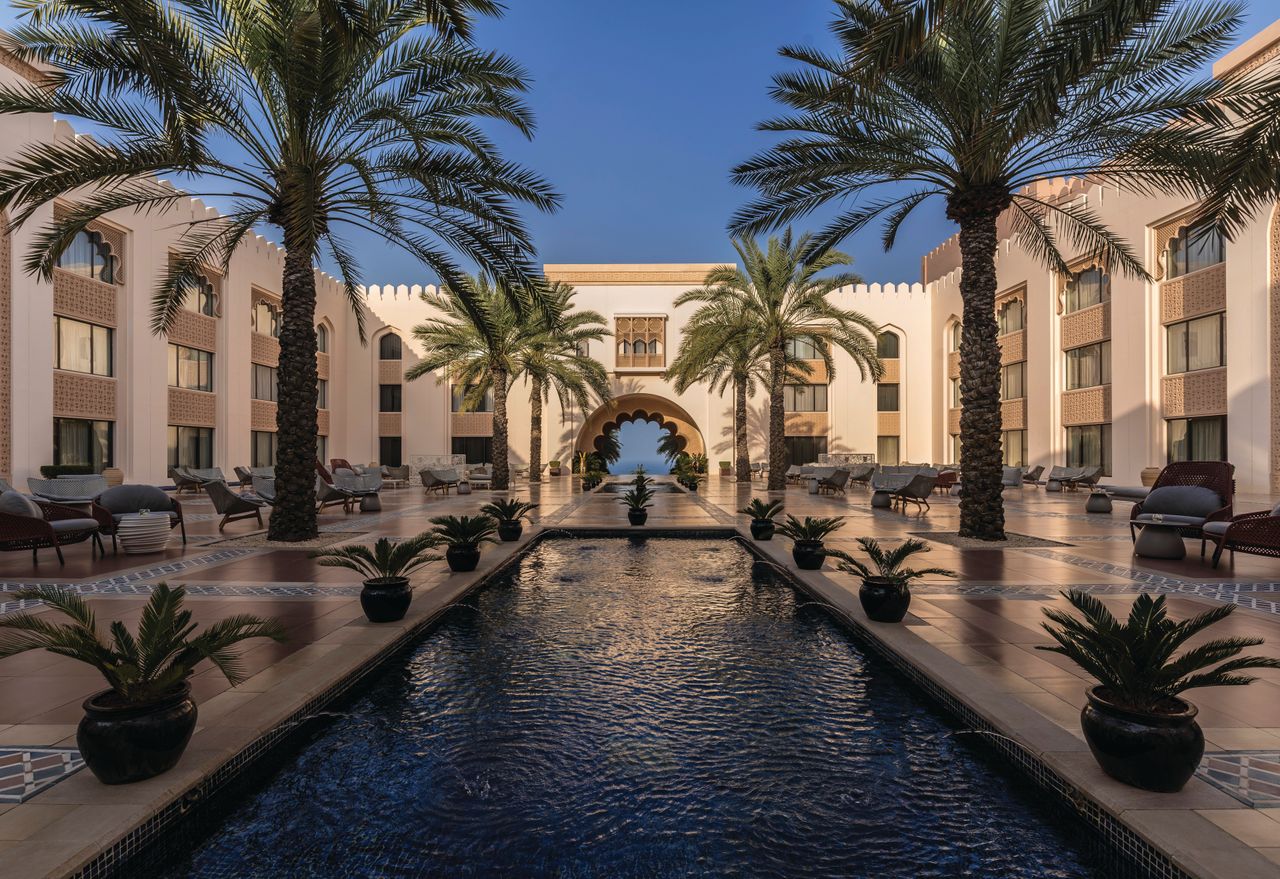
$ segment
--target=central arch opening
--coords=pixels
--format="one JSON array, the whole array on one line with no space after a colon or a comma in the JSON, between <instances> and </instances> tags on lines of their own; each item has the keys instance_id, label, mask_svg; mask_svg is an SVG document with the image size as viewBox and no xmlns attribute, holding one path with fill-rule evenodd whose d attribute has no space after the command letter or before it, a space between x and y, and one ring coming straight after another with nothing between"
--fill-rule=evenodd
<instances>
[{"instance_id":1,"label":"central arch opening","mask_svg":"<svg viewBox=\"0 0 1280 879\"><path fill-rule=\"evenodd\" d=\"M620 446L621 455L609 469L614 473L631 473L640 463L650 472L665 473L669 470L667 450L705 455L705 446L700 429L684 409L669 399L646 393L620 395L597 408L586 420L578 436L576 452L588 453L603 451L608 445L607 436L614 436Z\"/></svg>"},{"instance_id":2,"label":"central arch opening","mask_svg":"<svg viewBox=\"0 0 1280 879\"><path fill-rule=\"evenodd\" d=\"M622 423L618 430L618 437L621 453L618 462L611 468L613 472L621 474L633 474L640 465L649 473L665 473L669 467L668 460L663 456L662 447L664 438L673 436L669 430L659 423L638 420Z\"/></svg>"}]
</instances>

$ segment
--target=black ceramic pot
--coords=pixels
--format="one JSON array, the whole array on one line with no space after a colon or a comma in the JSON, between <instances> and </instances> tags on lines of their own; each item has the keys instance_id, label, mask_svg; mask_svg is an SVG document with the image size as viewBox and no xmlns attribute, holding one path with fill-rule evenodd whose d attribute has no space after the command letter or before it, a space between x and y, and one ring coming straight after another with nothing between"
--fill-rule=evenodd
<instances>
[{"instance_id":1,"label":"black ceramic pot","mask_svg":"<svg viewBox=\"0 0 1280 879\"><path fill-rule=\"evenodd\" d=\"M519 540L522 534L523 528L522 523L518 520L500 522L497 527L497 532L501 540L505 542L513 542Z\"/></svg>"},{"instance_id":2,"label":"black ceramic pot","mask_svg":"<svg viewBox=\"0 0 1280 879\"><path fill-rule=\"evenodd\" d=\"M859 592L860 602L869 619L879 622L894 623L901 622L906 613L911 601L911 593L906 583L901 583L889 578L871 577L863 579Z\"/></svg>"},{"instance_id":3,"label":"black ceramic pot","mask_svg":"<svg viewBox=\"0 0 1280 879\"><path fill-rule=\"evenodd\" d=\"M360 597L361 606L368 620L375 623L398 621L404 617L410 604L412 593L407 577L388 577L365 580Z\"/></svg>"},{"instance_id":4,"label":"black ceramic pot","mask_svg":"<svg viewBox=\"0 0 1280 879\"><path fill-rule=\"evenodd\" d=\"M1103 687L1092 687L1087 694L1088 701L1081 714L1082 729L1091 751L1103 770L1113 778L1135 787L1158 792L1175 792L1181 789L1194 773L1204 753L1204 736L1195 718L1199 710L1192 704L1180 699L1171 699L1173 710L1169 713L1151 714L1127 710L1110 702Z\"/></svg>"},{"instance_id":5,"label":"black ceramic pot","mask_svg":"<svg viewBox=\"0 0 1280 879\"><path fill-rule=\"evenodd\" d=\"M822 568L826 555L822 541L809 541L795 541L792 550L793 559L798 568L805 570L818 570Z\"/></svg>"},{"instance_id":6,"label":"black ceramic pot","mask_svg":"<svg viewBox=\"0 0 1280 879\"><path fill-rule=\"evenodd\" d=\"M775 532L775 522L771 519L752 519L750 525L750 530L754 539L758 541L764 541L771 540Z\"/></svg>"},{"instance_id":7,"label":"black ceramic pot","mask_svg":"<svg viewBox=\"0 0 1280 879\"><path fill-rule=\"evenodd\" d=\"M143 781L173 768L183 754L197 723L197 706L190 696L190 685L184 682L167 696L155 702L143 706L121 704L112 689L99 692L83 702L85 714L77 729L77 745L88 767L101 782L111 785Z\"/></svg>"},{"instance_id":8,"label":"black ceramic pot","mask_svg":"<svg viewBox=\"0 0 1280 879\"><path fill-rule=\"evenodd\" d=\"M475 570L480 558L480 548L475 545L460 545L450 545L446 550L446 560L452 572L469 572Z\"/></svg>"},{"instance_id":9,"label":"black ceramic pot","mask_svg":"<svg viewBox=\"0 0 1280 879\"><path fill-rule=\"evenodd\" d=\"M633 526L640 526L645 524L648 515L647 510L641 509L629 509L627 513L629 522Z\"/></svg>"}]
</instances>

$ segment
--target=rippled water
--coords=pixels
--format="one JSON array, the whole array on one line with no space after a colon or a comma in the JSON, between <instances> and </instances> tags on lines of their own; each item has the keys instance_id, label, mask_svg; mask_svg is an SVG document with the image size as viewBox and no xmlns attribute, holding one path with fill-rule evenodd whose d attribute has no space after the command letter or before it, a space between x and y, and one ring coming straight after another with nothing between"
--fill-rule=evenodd
<instances>
[{"instance_id":1,"label":"rippled water","mask_svg":"<svg viewBox=\"0 0 1280 879\"><path fill-rule=\"evenodd\" d=\"M869 660L828 616L756 566L743 548L725 541L612 539L544 541L511 576L467 600L406 658L393 664L304 748L294 754L197 847L168 866L170 877L534 876L565 877L770 876L895 877L1097 877L1108 875L1105 855L1093 849L1082 825L1004 768L972 736L956 738L947 720L881 662Z\"/></svg>"}]
</instances>

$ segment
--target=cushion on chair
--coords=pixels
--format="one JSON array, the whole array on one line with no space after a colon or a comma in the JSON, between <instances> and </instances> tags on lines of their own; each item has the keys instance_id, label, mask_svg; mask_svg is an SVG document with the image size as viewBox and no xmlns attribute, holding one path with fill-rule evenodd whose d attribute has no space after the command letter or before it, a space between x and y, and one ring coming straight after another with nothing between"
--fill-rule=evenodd
<instances>
[{"instance_id":1,"label":"cushion on chair","mask_svg":"<svg viewBox=\"0 0 1280 879\"><path fill-rule=\"evenodd\" d=\"M70 519L56 520L49 523L55 533L66 533L80 531L90 531L97 530L98 524L95 519L87 518Z\"/></svg>"},{"instance_id":2,"label":"cushion on chair","mask_svg":"<svg viewBox=\"0 0 1280 879\"><path fill-rule=\"evenodd\" d=\"M1151 514L1144 512L1133 520L1139 523L1174 525L1193 527L1202 527L1205 523L1205 516L1192 516L1172 514ZM1155 515L1160 515L1160 521L1155 520Z\"/></svg>"},{"instance_id":3,"label":"cushion on chair","mask_svg":"<svg viewBox=\"0 0 1280 879\"><path fill-rule=\"evenodd\" d=\"M1151 491L1142 505L1142 514L1161 513L1203 519L1224 506L1224 502L1216 492L1203 486L1165 486Z\"/></svg>"},{"instance_id":4,"label":"cushion on chair","mask_svg":"<svg viewBox=\"0 0 1280 879\"><path fill-rule=\"evenodd\" d=\"M25 517L43 519L44 515L40 507L28 497L14 490L9 490L0 494L0 513Z\"/></svg>"},{"instance_id":5,"label":"cushion on chair","mask_svg":"<svg viewBox=\"0 0 1280 879\"><path fill-rule=\"evenodd\" d=\"M121 514L135 513L143 509L159 511L172 509L172 501L164 491L154 486L142 484L119 485L108 489L99 496L97 501L100 506L117 516Z\"/></svg>"},{"instance_id":6,"label":"cushion on chair","mask_svg":"<svg viewBox=\"0 0 1280 879\"><path fill-rule=\"evenodd\" d=\"M1204 534L1221 536L1226 532L1231 522L1223 520L1219 521L1206 522L1202 527Z\"/></svg>"}]
</instances>

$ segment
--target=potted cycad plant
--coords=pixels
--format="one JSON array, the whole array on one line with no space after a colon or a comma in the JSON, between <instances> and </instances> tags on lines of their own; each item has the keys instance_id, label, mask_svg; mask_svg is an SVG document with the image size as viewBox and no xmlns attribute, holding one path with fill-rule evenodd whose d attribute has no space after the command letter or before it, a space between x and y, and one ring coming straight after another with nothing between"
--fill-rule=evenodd
<instances>
[{"instance_id":1,"label":"potted cycad plant","mask_svg":"<svg viewBox=\"0 0 1280 879\"><path fill-rule=\"evenodd\" d=\"M913 555L931 550L924 541L916 539L905 540L897 548L886 552L874 538L858 538L859 547L869 556L870 566L841 552L839 570L860 576L863 580L859 590L860 602L869 619L879 622L898 623L904 618L911 601L910 581L932 575L954 577L954 572L941 568L908 569L903 566L906 560Z\"/></svg>"},{"instance_id":2,"label":"potted cycad plant","mask_svg":"<svg viewBox=\"0 0 1280 879\"><path fill-rule=\"evenodd\" d=\"M496 520L498 535L502 541L511 542L519 540L523 532L522 520L528 520L530 511L536 508L537 504L522 501L517 498L497 499L481 507L480 512Z\"/></svg>"},{"instance_id":3,"label":"potted cycad plant","mask_svg":"<svg viewBox=\"0 0 1280 879\"><path fill-rule=\"evenodd\" d=\"M732 463L729 461L724 461L722 460L718 462L719 472L721 477L726 477L732 474Z\"/></svg>"},{"instance_id":4,"label":"potted cycad plant","mask_svg":"<svg viewBox=\"0 0 1280 879\"><path fill-rule=\"evenodd\" d=\"M379 538L372 547L361 544L352 544L318 552L313 555L322 566L344 568L365 576L359 602L368 620L375 623L398 621L403 618L411 602L412 592L408 575L428 563L441 560L442 556L429 552L441 543L433 534L428 533L396 542L386 538Z\"/></svg>"},{"instance_id":5,"label":"potted cycad plant","mask_svg":"<svg viewBox=\"0 0 1280 879\"><path fill-rule=\"evenodd\" d=\"M640 526L645 524L654 494L649 487L651 480L645 476L643 470L638 470L629 490L623 493L620 502L627 507L628 520L632 526Z\"/></svg>"},{"instance_id":6,"label":"potted cycad plant","mask_svg":"<svg viewBox=\"0 0 1280 879\"><path fill-rule=\"evenodd\" d=\"M765 501L758 498L753 498L750 503L738 512L751 518L750 529L753 538L758 541L764 541L771 540L775 532L775 525L774 518L784 510L784 503L780 500Z\"/></svg>"},{"instance_id":7,"label":"potted cycad plant","mask_svg":"<svg viewBox=\"0 0 1280 879\"><path fill-rule=\"evenodd\" d=\"M286 640L280 622L247 615L230 616L197 632L189 611L183 609L185 589L160 583L153 588L134 634L119 620L109 626L110 639L101 636L93 612L79 595L52 585L25 587L14 595L21 600L38 600L68 617L69 623L55 623L42 613L13 613L0 618L0 659L39 648L89 664L100 671L110 687L83 701L84 715L77 728L77 746L88 767L101 782L114 785L139 781L164 773L178 762L196 726L197 710L188 681L198 664L207 659L234 685L244 680L234 645L257 636Z\"/></svg>"},{"instance_id":8,"label":"potted cycad plant","mask_svg":"<svg viewBox=\"0 0 1280 879\"><path fill-rule=\"evenodd\" d=\"M821 568L827 553L824 546L824 541L830 534L843 527L842 517L805 517L802 521L789 513L785 521L776 526L776 530L793 541L792 555L797 567L803 570L817 570Z\"/></svg>"},{"instance_id":9,"label":"potted cycad plant","mask_svg":"<svg viewBox=\"0 0 1280 879\"><path fill-rule=\"evenodd\" d=\"M553 459L547 462L549 475L553 477L557 477L561 475L561 461L557 459Z\"/></svg>"},{"instance_id":10,"label":"potted cycad plant","mask_svg":"<svg viewBox=\"0 0 1280 879\"><path fill-rule=\"evenodd\" d=\"M1233 637L1205 641L1185 650L1185 645L1203 630L1229 616L1237 608L1227 603L1186 620L1169 620L1164 596L1141 595L1132 603L1126 623L1121 624L1099 599L1074 589L1063 594L1081 617L1046 607L1044 628L1057 643L1037 648L1068 657L1099 682L1087 691L1087 703L1080 714L1084 736L1096 760L1108 775L1134 787L1168 793L1180 790L1195 771L1204 752L1204 736L1196 720L1197 708L1179 695L1197 687L1244 685L1255 680L1238 672L1258 668L1280 668L1280 658L1238 655L1247 647L1262 645L1262 639Z\"/></svg>"},{"instance_id":11,"label":"potted cycad plant","mask_svg":"<svg viewBox=\"0 0 1280 879\"><path fill-rule=\"evenodd\" d=\"M446 544L445 559L453 572L470 572L477 567L481 555L480 545L485 542L496 542L493 536L497 529L497 522L487 515L469 516L444 515L429 519L433 526L432 532L440 543Z\"/></svg>"}]
</instances>

